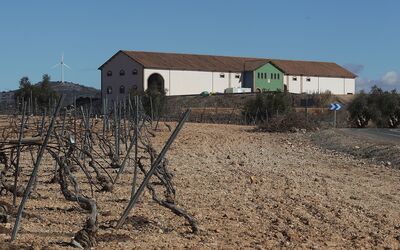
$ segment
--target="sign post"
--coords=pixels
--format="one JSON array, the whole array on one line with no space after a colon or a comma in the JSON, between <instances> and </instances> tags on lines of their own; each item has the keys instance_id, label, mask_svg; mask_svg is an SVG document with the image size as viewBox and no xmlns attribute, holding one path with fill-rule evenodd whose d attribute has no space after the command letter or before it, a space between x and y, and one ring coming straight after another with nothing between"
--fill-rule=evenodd
<instances>
[{"instance_id":1,"label":"sign post","mask_svg":"<svg viewBox=\"0 0 400 250\"><path fill-rule=\"evenodd\" d=\"M339 103L331 103L330 106L330 110L333 111L334 111L334 116L333 125L335 129L337 126L337 111L339 111L342 107L343 106Z\"/></svg>"}]
</instances>

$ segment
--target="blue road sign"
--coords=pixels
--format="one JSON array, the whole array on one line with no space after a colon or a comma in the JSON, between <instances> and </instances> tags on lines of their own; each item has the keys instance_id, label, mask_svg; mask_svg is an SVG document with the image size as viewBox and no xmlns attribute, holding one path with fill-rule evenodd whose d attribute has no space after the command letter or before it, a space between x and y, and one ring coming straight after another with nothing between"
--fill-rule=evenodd
<instances>
[{"instance_id":1,"label":"blue road sign","mask_svg":"<svg viewBox=\"0 0 400 250\"><path fill-rule=\"evenodd\" d=\"M330 110L333 111L337 111L341 109L342 107L342 105L338 103L331 103L330 106Z\"/></svg>"}]
</instances>

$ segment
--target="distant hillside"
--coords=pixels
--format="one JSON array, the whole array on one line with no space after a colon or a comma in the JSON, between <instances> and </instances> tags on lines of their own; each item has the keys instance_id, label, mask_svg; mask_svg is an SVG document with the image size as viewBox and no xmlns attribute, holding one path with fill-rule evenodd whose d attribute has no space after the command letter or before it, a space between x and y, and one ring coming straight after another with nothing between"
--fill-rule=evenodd
<instances>
[{"instance_id":1,"label":"distant hillside","mask_svg":"<svg viewBox=\"0 0 400 250\"><path fill-rule=\"evenodd\" d=\"M69 105L74 103L74 97L79 98L100 98L101 94L100 90L82 85L70 82L64 82L63 84L60 82L53 81L49 83L53 90L57 92L59 96L65 93L66 98L63 105ZM0 106L5 107L9 105L15 105L14 95L16 90L11 91L6 91L0 92Z\"/></svg>"},{"instance_id":2,"label":"distant hillside","mask_svg":"<svg viewBox=\"0 0 400 250\"><path fill-rule=\"evenodd\" d=\"M87 97L92 98L100 98L101 93L100 90L82 85L70 82L63 82L65 83L57 82L50 82L51 88L55 91L60 95L65 94L66 96L65 104L72 104L74 99L74 95L77 99L79 98L83 98Z\"/></svg>"}]
</instances>

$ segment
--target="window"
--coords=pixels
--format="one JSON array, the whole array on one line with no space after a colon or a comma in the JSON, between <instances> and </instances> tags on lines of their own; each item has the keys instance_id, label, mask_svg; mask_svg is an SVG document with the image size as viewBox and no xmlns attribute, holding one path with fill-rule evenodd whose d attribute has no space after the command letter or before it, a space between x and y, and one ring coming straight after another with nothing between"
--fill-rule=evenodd
<instances>
[{"instance_id":1,"label":"window","mask_svg":"<svg viewBox=\"0 0 400 250\"><path fill-rule=\"evenodd\" d=\"M259 80L260 78L260 73L258 71L257 76Z\"/></svg>"},{"instance_id":2,"label":"window","mask_svg":"<svg viewBox=\"0 0 400 250\"><path fill-rule=\"evenodd\" d=\"M107 90L107 94L112 94L112 87L108 87Z\"/></svg>"},{"instance_id":3,"label":"window","mask_svg":"<svg viewBox=\"0 0 400 250\"><path fill-rule=\"evenodd\" d=\"M270 76L271 74L271 79L273 79L273 74L271 72Z\"/></svg>"},{"instance_id":4,"label":"window","mask_svg":"<svg viewBox=\"0 0 400 250\"><path fill-rule=\"evenodd\" d=\"M264 73L261 73L261 78L264 79Z\"/></svg>"},{"instance_id":5,"label":"window","mask_svg":"<svg viewBox=\"0 0 400 250\"><path fill-rule=\"evenodd\" d=\"M133 75L137 75L138 74L138 70L137 69L133 69L132 72Z\"/></svg>"},{"instance_id":6,"label":"window","mask_svg":"<svg viewBox=\"0 0 400 250\"><path fill-rule=\"evenodd\" d=\"M306 80L308 82L312 81L311 80L310 77L307 77Z\"/></svg>"},{"instance_id":7,"label":"window","mask_svg":"<svg viewBox=\"0 0 400 250\"><path fill-rule=\"evenodd\" d=\"M220 76L220 78L225 78L225 74L223 73L221 73Z\"/></svg>"},{"instance_id":8,"label":"window","mask_svg":"<svg viewBox=\"0 0 400 250\"><path fill-rule=\"evenodd\" d=\"M297 77L292 77L293 82L294 81L297 81Z\"/></svg>"},{"instance_id":9,"label":"window","mask_svg":"<svg viewBox=\"0 0 400 250\"><path fill-rule=\"evenodd\" d=\"M119 76L124 76L125 75L125 71L121 69L119 74L121 75Z\"/></svg>"},{"instance_id":10,"label":"window","mask_svg":"<svg viewBox=\"0 0 400 250\"><path fill-rule=\"evenodd\" d=\"M267 73L264 73L264 78L267 79Z\"/></svg>"},{"instance_id":11,"label":"window","mask_svg":"<svg viewBox=\"0 0 400 250\"><path fill-rule=\"evenodd\" d=\"M235 77L235 78L240 79L240 74L236 74Z\"/></svg>"},{"instance_id":12,"label":"window","mask_svg":"<svg viewBox=\"0 0 400 250\"><path fill-rule=\"evenodd\" d=\"M108 71L107 74L107 76L112 76L112 71Z\"/></svg>"},{"instance_id":13,"label":"window","mask_svg":"<svg viewBox=\"0 0 400 250\"><path fill-rule=\"evenodd\" d=\"M280 78L280 74L277 74L277 78L279 81Z\"/></svg>"},{"instance_id":14,"label":"window","mask_svg":"<svg viewBox=\"0 0 400 250\"><path fill-rule=\"evenodd\" d=\"M122 84L120 87L120 94L125 94L125 88Z\"/></svg>"}]
</instances>

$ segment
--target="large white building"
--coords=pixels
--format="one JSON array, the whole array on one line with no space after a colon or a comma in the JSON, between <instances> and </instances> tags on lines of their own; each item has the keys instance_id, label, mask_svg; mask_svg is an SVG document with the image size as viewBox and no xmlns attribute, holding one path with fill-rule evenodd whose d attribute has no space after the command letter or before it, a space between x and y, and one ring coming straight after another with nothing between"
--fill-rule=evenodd
<instances>
[{"instance_id":1,"label":"large white building","mask_svg":"<svg viewBox=\"0 0 400 250\"><path fill-rule=\"evenodd\" d=\"M128 51L119 51L100 67L102 96L112 100L123 99L132 89L143 91L150 87L164 89L167 95L196 95L204 91L222 93L228 88L250 88L254 91L267 91L286 90L292 93L317 93L329 91L336 95L355 94L355 75L342 67L334 63L324 62L297 61L254 58L182 54Z\"/></svg>"},{"instance_id":2,"label":"large white building","mask_svg":"<svg viewBox=\"0 0 400 250\"><path fill-rule=\"evenodd\" d=\"M321 93L329 91L333 94L338 95L355 94L355 81L356 75L335 63L327 62L292 61L288 60L272 60L271 63L283 71L284 75L283 83L284 85L290 93Z\"/></svg>"}]
</instances>

